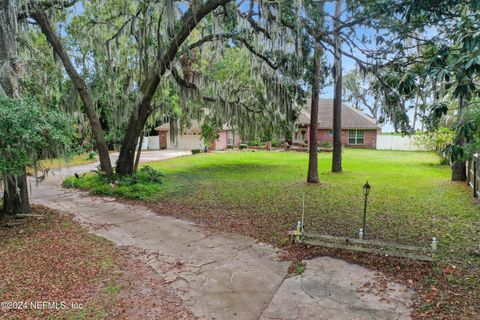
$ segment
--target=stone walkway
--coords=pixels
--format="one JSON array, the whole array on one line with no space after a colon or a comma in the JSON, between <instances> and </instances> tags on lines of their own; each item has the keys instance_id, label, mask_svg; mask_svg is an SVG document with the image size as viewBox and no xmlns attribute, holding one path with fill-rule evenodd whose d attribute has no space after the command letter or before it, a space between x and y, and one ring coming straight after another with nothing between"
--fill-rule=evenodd
<instances>
[{"instance_id":1,"label":"stone walkway","mask_svg":"<svg viewBox=\"0 0 480 320\"><path fill-rule=\"evenodd\" d=\"M268 307L263 313L261 319L305 319L332 320L355 319L361 320L374 319L410 319L409 302L413 294L402 286L388 281L384 276L357 265L351 264L341 260L328 257L320 257L306 262L305 272L300 276L296 276L285 279L281 287L277 291Z\"/></svg>"},{"instance_id":2,"label":"stone walkway","mask_svg":"<svg viewBox=\"0 0 480 320\"><path fill-rule=\"evenodd\" d=\"M74 214L77 219L88 226L98 235L105 237L120 246L132 246L146 251L145 260L153 267L196 317L205 319L409 319L409 304L413 294L404 287L387 281L383 276L364 268L336 259L321 257L306 262L306 269L303 275L290 277L286 274L290 263L279 260L278 249L255 241L251 238L234 234L214 232L197 225L170 217L157 215L144 207L121 204L110 198L90 197L87 193L59 187L63 178L58 174L50 177L37 186L32 186L32 202ZM70 169L78 173L89 169L84 166ZM151 153L147 160L154 160Z\"/></svg>"}]
</instances>

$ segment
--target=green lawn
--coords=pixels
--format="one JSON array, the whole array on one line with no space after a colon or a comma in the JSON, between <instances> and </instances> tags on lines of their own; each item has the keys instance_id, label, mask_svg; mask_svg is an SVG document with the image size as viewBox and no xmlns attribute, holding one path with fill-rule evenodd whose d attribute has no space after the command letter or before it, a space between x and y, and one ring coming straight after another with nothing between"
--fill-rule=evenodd
<instances>
[{"instance_id":1,"label":"green lawn","mask_svg":"<svg viewBox=\"0 0 480 320\"><path fill-rule=\"evenodd\" d=\"M434 235L440 242L440 251L451 259L465 262L474 259L469 253L478 247L480 209L473 203L470 190L462 183L449 182L449 167L439 165L436 154L424 152L401 152L346 149L343 162L344 172L340 174L330 173L331 154L319 154L320 185L309 185L305 183L308 155L304 153L284 152L232 152L204 154L148 163L165 174L163 185L143 183L123 186L114 189L108 184L99 184L99 177L91 176L78 180L70 177L65 184L91 189L97 193L119 195L124 197L177 205L190 208L192 218L229 229L237 227L259 239L282 245L286 242L285 231L301 218L301 197L305 193L306 203L305 212L306 230L334 235L357 236L363 210L363 198L362 187L367 179L372 187L369 199L367 237L401 243L429 245Z\"/></svg>"},{"instance_id":2,"label":"green lawn","mask_svg":"<svg viewBox=\"0 0 480 320\"><path fill-rule=\"evenodd\" d=\"M87 153L82 153L80 154L71 156L70 158L57 158L41 160L40 163L41 168L47 168L54 169L69 166L74 166L92 163L98 161L98 156L94 155L92 157Z\"/></svg>"},{"instance_id":3,"label":"green lawn","mask_svg":"<svg viewBox=\"0 0 480 320\"><path fill-rule=\"evenodd\" d=\"M473 199L469 188L463 183L450 183L450 168L439 164L436 154L424 152L401 152L349 149L344 152L343 163L344 173L330 173L331 153L319 153L320 185L309 185L305 182L308 157L307 153L252 151L203 154L150 163L148 165L164 173L161 184L149 182L148 169L138 173L135 180L122 178L113 185L94 174L79 179L68 178L64 185L88 189L97 194L104 194L140 200L159 213L190 219L217 229L249 235L259 240L282 246L287 242L286 230L292 227L301 217L302 197L305 193L306 231L345 236L356 237L361 224L363 209L363 185L367 179L372 187L369 199L367 238L407 244L429 246L434 235L439 241L439 253L437 262L430 265L420 264L406 260L385 259L380 256L365 255L318 248L313 250L288 247L289 259L294 261L319 254L338 256L387 273L415 288L419 296L414 308L415 319L474 319L479 315L480 283L480 209Z\"/></svg>"}]
</instances>

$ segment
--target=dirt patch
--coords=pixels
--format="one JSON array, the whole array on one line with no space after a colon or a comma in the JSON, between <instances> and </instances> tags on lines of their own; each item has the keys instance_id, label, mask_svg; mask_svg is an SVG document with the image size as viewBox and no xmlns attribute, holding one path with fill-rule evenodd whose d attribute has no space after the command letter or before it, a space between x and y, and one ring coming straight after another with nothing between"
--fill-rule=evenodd
<instances>
[{"instance_id":1,"label":"dirt patch","mask_svg":"<svg viewBox=\"0 0 480 320\"><path fill-rule=\"evenodd\" d=\"M170 292L153 269L147 266L138 255L129 248L118 249L110 242L89 232L70 216L41 206L34 206L33 213L42 215L42 219L30 218L19 220L5 220L0 222L0 256L0 268L1 272L0 283L0 319L44 319L48 318L77 319L103 319L107 318L124 319L168 319L191 318L190 312L180 304L179 298Z\"/></svg>"}]
</instances>

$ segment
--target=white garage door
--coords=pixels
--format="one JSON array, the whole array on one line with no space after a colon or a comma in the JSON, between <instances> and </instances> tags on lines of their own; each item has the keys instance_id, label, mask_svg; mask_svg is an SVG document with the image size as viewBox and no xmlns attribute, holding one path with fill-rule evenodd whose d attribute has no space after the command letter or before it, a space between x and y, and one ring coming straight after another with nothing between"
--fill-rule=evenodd
<instances>
[{"instance_id":1,"label":"white garage door","mask_svg":"<svg viewBox=\"0 0 480 320\"><path fill-rule=\"evenodd\" d=\"M180 134L176 137L175 141L172 143L169 136L167 136L167 147L173 149L187 150L198 149L203 149L204 145L199 134L187 134L189 133L181 135Z\"/></svg>"}]
</instances>

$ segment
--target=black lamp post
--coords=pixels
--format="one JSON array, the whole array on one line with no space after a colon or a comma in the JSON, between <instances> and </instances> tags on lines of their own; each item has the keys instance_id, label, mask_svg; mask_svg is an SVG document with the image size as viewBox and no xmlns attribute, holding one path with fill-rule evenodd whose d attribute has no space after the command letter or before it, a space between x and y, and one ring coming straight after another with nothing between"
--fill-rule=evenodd
<instances>
[{"instance_id":1,"label":"black lamp post","mask_svg":"<svg viewBox=\"0 0 480 320\"><path fill-rule=\"evenodd\" d=\"M367 181L364 185L363 187L364 197L365 197L364 202L364 206L363 225L363 229L362 227L363 233L363 238L365 238L366 232L366 221L367 209L368 197L370 190L371 187Z\"/></svg>"}]
</instances>

